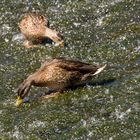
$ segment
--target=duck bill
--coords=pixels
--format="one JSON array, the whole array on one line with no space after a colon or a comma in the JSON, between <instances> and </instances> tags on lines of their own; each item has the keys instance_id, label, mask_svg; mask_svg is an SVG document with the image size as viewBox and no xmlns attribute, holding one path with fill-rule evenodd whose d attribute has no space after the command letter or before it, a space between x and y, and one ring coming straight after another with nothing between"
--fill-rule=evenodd
<instances>
[{"instance_id":1,"label":"duck bill","mask_svg":"<svg viewBox=\"0 0 140 140\"><path fill-rule=\"evenodd\" d=\"M20 96L18 96L16 101L15 106L19 107L24 101Z\"/></svg>"}]
</instances>

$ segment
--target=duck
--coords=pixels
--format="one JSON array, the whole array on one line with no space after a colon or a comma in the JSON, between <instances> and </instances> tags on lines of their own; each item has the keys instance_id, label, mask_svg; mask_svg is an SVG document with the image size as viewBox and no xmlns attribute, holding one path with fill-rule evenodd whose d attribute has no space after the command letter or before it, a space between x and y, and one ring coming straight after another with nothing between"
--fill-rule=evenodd
<instances>
[{"instance_id":1,"label":"duck","mask_svg":"<svg viewBox=\"0 0 140 140\"><path fill-rule=\"evenodd\" d=\"M17 96L16 106L18 106L24 102L24 99L25 97L28 93L31 87L32 86L43 87L47 87L54 90L54 92L49 95L46 95L45 98L54 97L59 93L62 93L67 90L71 88L86 84L87 83L91 81L93 77L103 71L106 66L106 65L95 64L91 64L87 63L77 60L63 57L58 57L60 58L53 58L46 60L36 72L28 76L19 86L17 91L18 97Z\"/></svg>"},{"instance_id":2,"label":"duck","mask_svg":"<svg viewBox=\"0 0 140 140\"><path fill-rule=\"evenodd\" d=\"M39 44L42 44L44 40L45 41L48 38L52 40L54 43L55 41L55 45L62 47L64 47L64 41L62 35L58 32L49 28L49 22L47 18L43 15L39 13L35 12L30 12L26 14L25 14L21 20L19 24L19 26L21 33L25 36L26 40L25 39L24 46L27 48L31 48L35 47Z\"/></svg>"}]
</instances>

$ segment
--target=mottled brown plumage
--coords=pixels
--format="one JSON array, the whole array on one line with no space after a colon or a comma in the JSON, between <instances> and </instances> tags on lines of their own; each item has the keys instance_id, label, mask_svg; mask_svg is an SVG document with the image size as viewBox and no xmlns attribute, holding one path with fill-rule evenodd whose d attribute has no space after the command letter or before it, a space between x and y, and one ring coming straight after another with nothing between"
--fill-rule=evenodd
<instances>
[{"instance_id":1,"label":"mottled brown plumage","mask_svg":"<svg viewBox=\"0 0 140 140\"><path fill-rule=\"evenodd\" d=\"M46 38L50 38L53 41L58 45L62 47L64 47L64 42L61 35L56 31L49 28L49 26L48 19L44 16L40 14L36 13L29 13L24 16L19 24L20 29L23 34L26 38L27 39L24 43L24 46L27 48L35 47L38 44L42 43Z\"/></svg>"},{"instance_id":2,"label":"mottled brown plumage","mask_svg":"<svg viewBox=\"0 0 140 140\"><path fill-rule=\"evenodd\" d=\"M28 92L31 86L31 85L36 86L43 87L47 87L55 90L56 91L62 91L62 90L77 86L82 85L90 81L94 76L95 75L101 72L105 67L105 65L96 65L85 63L79 61L63 58L57 58L53 59L50 59L45 62L36 72L32 74L22 83L21 84L18 89L18 95L23 99Z\"/></svg>"}]
</instances>

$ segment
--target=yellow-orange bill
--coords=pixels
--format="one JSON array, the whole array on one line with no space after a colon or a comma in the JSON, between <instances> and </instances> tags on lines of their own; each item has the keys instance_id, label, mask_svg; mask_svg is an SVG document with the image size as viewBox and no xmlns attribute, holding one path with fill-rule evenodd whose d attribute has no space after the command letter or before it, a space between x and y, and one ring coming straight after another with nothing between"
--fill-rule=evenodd
<instances>
[{"instance_id":1,"label":"yellow-orange bill","mask_svg":"<svg viewBox=\"0 0 140 140\"><path fill-rule=\"evenodd\" d=\"M18 96L16 101L15 106L17 106L17 107L21 105L23 103L23 99L19 96Z\"/></svg>"}]
</instances>

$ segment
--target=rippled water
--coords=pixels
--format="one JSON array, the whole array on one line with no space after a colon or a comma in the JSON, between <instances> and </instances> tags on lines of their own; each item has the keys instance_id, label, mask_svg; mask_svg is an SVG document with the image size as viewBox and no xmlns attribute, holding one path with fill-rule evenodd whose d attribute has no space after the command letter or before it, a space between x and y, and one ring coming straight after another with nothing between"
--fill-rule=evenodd
<instances>
[{"instance_id":1,"label":"rippled water","mask_svg":"<svg viewBox=\"0 0 140 140\"><path fill-rule=\"evenodd\" d=\"M140 0L104 0L100 1L96 0L76 0L62 1L58 0L54 1L48 0L38 0L34 1L26 0L1 0L0 5L0 84L0 139L5 140L43 139L54 140L140 140L140 52ZM85 62L107 64L106 70L94 78L91 85L87 85L84 87L73 90L54 99L44 100L35 97L40 94L44 93L46 89L36 88L32 88L29 96L33 99L31 103L24 104L22 107L18 108L14 106L16 95L16 90L18 86L27 76L33 72L49 57L61 56L77 58ZM57 29L59 31L64 35L67 45L67 47L63 49L56 47L47 45L34 48L28 50L22 46L23 38L19 31L18 24L23 15L29 11L38 11L49 17L51 28Z\"/></svg>"}]
</instances>

